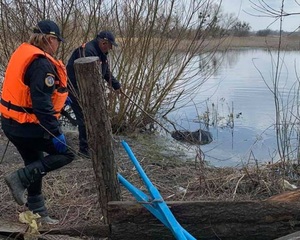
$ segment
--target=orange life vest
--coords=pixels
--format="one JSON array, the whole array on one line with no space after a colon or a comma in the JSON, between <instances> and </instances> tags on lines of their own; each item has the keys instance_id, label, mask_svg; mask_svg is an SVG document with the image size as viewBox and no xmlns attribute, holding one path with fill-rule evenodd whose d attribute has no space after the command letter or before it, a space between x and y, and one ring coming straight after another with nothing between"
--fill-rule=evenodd
<instances>
[{"instance_id":1,"label":"orange life vest","mask_svg":"<svg viewBox=\"0 0 300 240\"><path fill-rule=\"evenodd\" d=\"M55 81L55 89L52 95L53 108L55 112L55 117L60 118L60 113L63 108L68 95L67 88L67 73L64 64L60 61L55 59L50 55L38 48L28 43L22 43L12 55L7 67L4 80L0 105L0 113L6 118L10 118L20 123L40 123L33 111L32 106L32 101L30 95L30 88L24 84L24 78L27 67L37 58L41 55L45 57L56 67L56 71L59 81Z\"/></svg>"}]
</instances>

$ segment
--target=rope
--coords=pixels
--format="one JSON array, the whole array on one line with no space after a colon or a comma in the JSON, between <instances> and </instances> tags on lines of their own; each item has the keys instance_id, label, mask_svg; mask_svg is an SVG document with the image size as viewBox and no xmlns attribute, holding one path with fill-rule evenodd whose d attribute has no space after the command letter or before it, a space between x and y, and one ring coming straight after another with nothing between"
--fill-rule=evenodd
<instances>
[{"instance_id":1,"label":"rope","mask_svg":"<svg viewBox=\"0 0 300 240\"><path fill-rule=\"evenodd\" d=\"M143 109L134 101L126 94L121 90L123 89L120 89L121 94L122 94L131 102L141 110L144 114L150 118L155 122L161 127L168 133L171 134L171 132L159 122L151 116L150 115L149 113L148 113Z\"/></svg>"}]
</instances>

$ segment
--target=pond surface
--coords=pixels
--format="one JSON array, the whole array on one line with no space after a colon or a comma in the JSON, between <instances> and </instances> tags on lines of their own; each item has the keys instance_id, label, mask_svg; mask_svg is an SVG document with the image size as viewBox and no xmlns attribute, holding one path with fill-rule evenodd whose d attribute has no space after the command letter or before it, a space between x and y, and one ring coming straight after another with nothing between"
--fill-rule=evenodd
<instances>
[{"instance_id":1,"label":"pond surface","mask_svg":"<svg viewBox=\"0 0 300 240\"><path fill-rule=\"evenodd\" d=\"M184 107L176 106L177 110L168 115L169 119L176 122L178 128L194 131L200 128L211 132L213 136L213 142L207 145L202 145L201 148L205 155L205 160L211 164L217 166L235 166L245 164L255 159L259 162L275 161L279 158L277 152L276 139L274 127L275 119L275 109L274 96L267 85L272 89L275 72L277 52L270 52L260 49L244 49L240 50L232 50L225 53L216 53L214 61L220 62L219 67L201 87L193 100L188 100L180 105ZM289 98L296 98L298 90L294 85L297 80L297 71L299 68L298 59L300 59L300 55L297 51L281 52L279 89L281 94L279 98L285 101ZM210 124L207 130L205 127L201 118L206 111L209 111L210 121L215 120L214 125ZM201 62L201 55L193 60ZM195 76L193 81L199 81L201 77ZM232 114L233 118L228 117Z\"/></svg>"}]
</instances>

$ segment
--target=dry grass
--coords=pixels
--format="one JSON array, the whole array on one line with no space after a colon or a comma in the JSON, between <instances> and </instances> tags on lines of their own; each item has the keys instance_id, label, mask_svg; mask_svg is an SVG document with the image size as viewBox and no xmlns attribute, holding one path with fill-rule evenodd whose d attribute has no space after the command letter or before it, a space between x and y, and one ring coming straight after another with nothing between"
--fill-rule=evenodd
<instances>
[{"instance_id":1,"label":"dry grass","mask_svg":"<svg viewBox=\"0 0 300 240\"><path fill-rule=\"evenodd\" d=\"M280 38L279 40L279 36L269 36L265 37L251 36L252 37L241 38L243 37L239 38L236 37L232 39L231 44L232 46L237 47L251 47L253 48L258 47L274 49L278 49ZM284 50L299 50L300 46L300 36L283 36L281 40L281 49Z\"/></svg>"},{"instance_id":2,"label":"dry grass","mask_svg":"<svg viewBox=\"0 0 300 240\"><path fill-rule=\"evenodd\" d=\"M218 39L219 38L211 39L206 39L202 44L202 51L213 51L217 46L219 50L223 50L241 48L260 48L276 50L278 49L280 40L281 42L281 50L286 50L288 51L293 50L295 51L300 49L300 36L283 36L282 39L279 38L279 36L268 36L264 37L254 36L250 36L246 37L229 37ZM181 46L183 51L185 48L184 44Z\"/></svg>"},{"instance_id":3,"label":"dry grass","mask_svg":"<svg viewBox=\"0 0 300 240\"><path fill-rule=\"evenodd\" d=\"M209 52L213 51L218 50L224 51L229 49L248 48L261 48L275 50L279 49L279 42L282 50L291 51L296 51L300 49L300 36L283 36L280 40L279 36L275 36L270 35L270 36L261 37L261 36L236 37L229 36L222 38L208 38L202 41L195 42L195 46L200 44L199 51L202 52ZM189 49L191 42L187 40L182 40L178 46L177 45L177 50L185 52ZM171 46L174 44L174 40L169 40L164 43L167 46Z\"/></svg>"}]
</instances>

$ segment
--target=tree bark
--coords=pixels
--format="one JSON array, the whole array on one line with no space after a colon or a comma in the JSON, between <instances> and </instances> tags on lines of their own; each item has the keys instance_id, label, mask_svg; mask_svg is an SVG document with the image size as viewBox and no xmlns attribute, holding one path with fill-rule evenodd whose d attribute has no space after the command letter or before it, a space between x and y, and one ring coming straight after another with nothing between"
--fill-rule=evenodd
<instances>
[{"instance_id":1,"label":"tree bark","mask_svg":"<svg viewBox=\"0 0 300 240\"><path fill-rule=\"evenodd\" d=\"M93 224L85 223L87 224L74 225L71 227L66 228L65 226L53 225L43 225L38 228L39 232L45 236L53 235L53 239L66 239L71 236L76 237L84 236L93 237L96 239L100 239L109 237L110 231L109 225ZM0 240L3 235L6 240L10 239L8 236L12 237L11 239L15 239L23 235L28 229L28 225L18 222L10 222L5 219L0 219ZM64 237L60 237L54 235L65 235ZM41 235L39 239L44 239Z\"/></svg>"},{"instance_id":2,"label":"tree bark","mask_svg":"<svg viewBox=\"0 0 300 240\"><path fill-rule=\"evenodd\" d=\"M87 131L88 141L91 152L91 154L98 192L99 201L102 211L105 224L109 224L109 220L108 216L107 207L109 201L113 201L120 200L120 187L117 178L117 170L113 148L113 141L111 125L106 104L104 83L101 74L101 64L98 57L86 57L75 60L74 65L76 77L79 89L79 102L83 111Z\"/></svg>"},{"instance_id":3,"label":"tree bark","mask_svg":"<svg viewBox=\"0 0 300 240\"><path fill-rule=\"evenodd\" d=\"M197 239L219 239L226 240L232 239L247 240L251 239L262 240L271 240L300 230L300 202L292 203L265 201L251 201L247 202L169 202L167 203L179 224ZM114 240L120 239L124 240L137 239L175 239L171 232L167 228L149 212L139 204L134 202L109 202L109 212L111 220L111 239Z\"/></svg>"}]
</instances>

